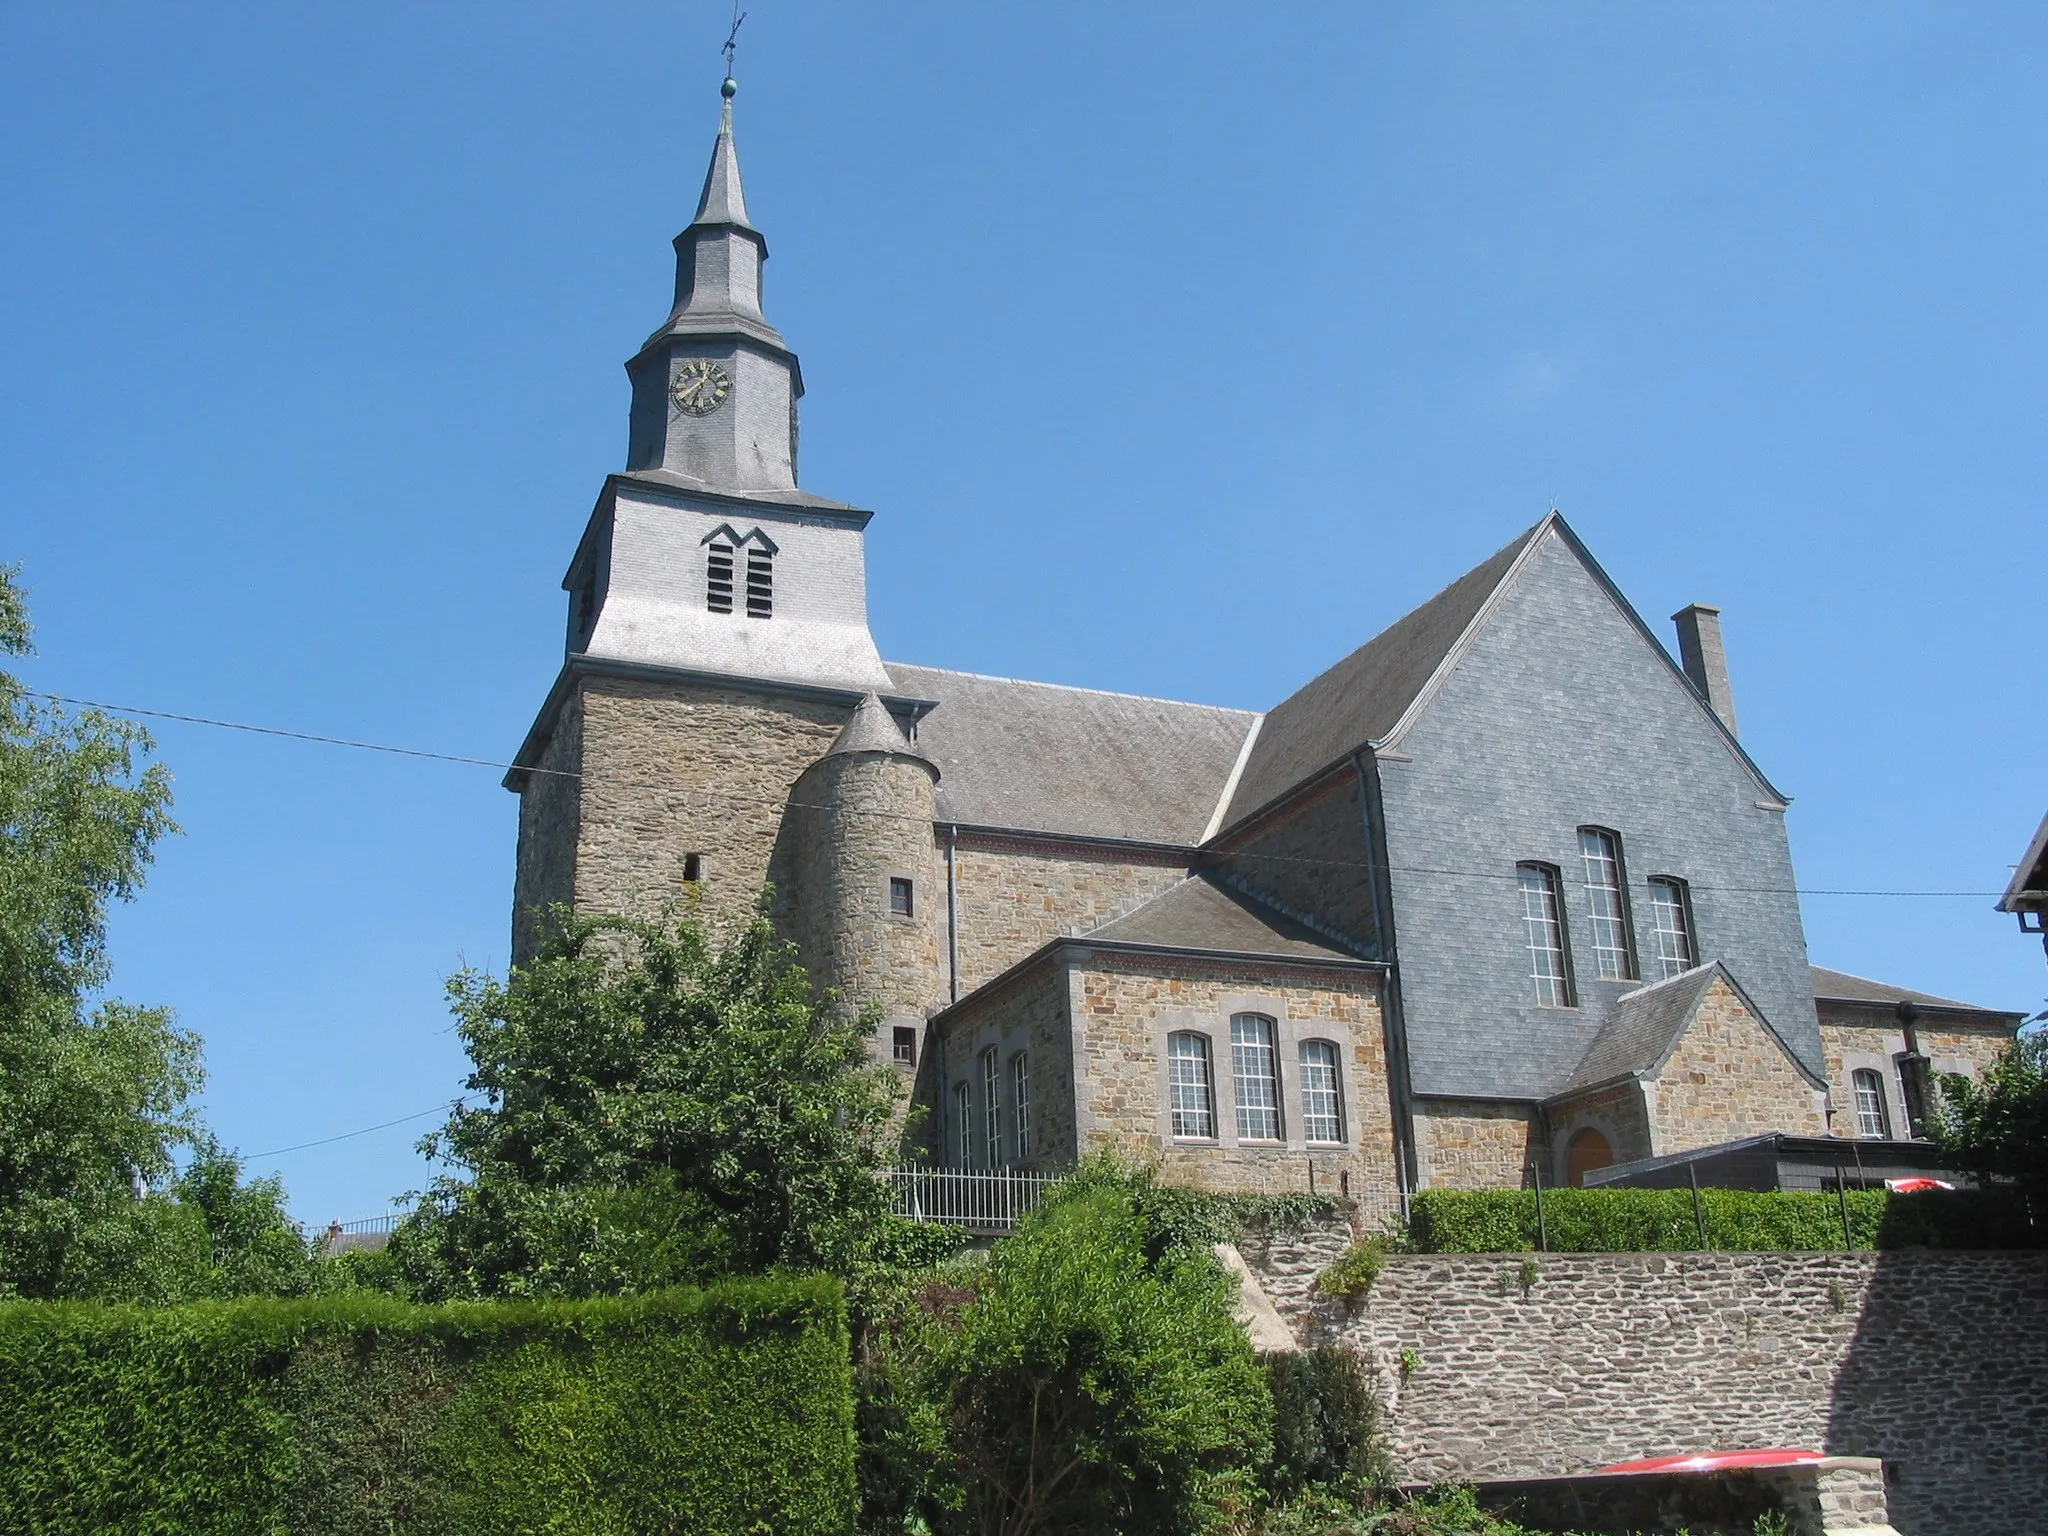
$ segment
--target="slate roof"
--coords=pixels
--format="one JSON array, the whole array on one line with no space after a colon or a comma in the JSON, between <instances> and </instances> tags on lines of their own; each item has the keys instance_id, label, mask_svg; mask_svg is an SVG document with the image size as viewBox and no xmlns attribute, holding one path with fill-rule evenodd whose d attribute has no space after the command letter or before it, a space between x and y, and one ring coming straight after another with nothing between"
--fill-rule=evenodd
<instances>
[{"instance_id":1,"label":"slate roof","mask_svg":"<svg viewBox=\"0 0 2048 1536\"><path fill-rule=\"evenodd\" d=\"M1815 1000L1842 1001L1889 1007L1902 1002L1910 1002L1923 1007L2004 1015L2006 1010L1990 1009L1815 966L1811 968Z\"/></svg>"},{"instance_id":2,"label":"slate roof","mask_svg":"<svg viewBox=\"0 0 2048 1536\"><path fill-rule=\"evenodd\" d=\"M2043 819L2015 871L2013 878L1998 905L2000 910L2010 913L2048 911L2048 814Z\"/></svg>"},{"instance_id":3,"label":"slate roof","mask_svg":"<svg viewBox=\"0 0 2048 1536\"><path fill-rule=\"evenodd\" d=\"M914 757L929 761L927 754L906 738L894 718L875 692L870 691L863 698L827 752L827 756L869 753L883 753Z\"/></svg>"},{"instance_id":4,"label":"slate roof","mask_svg":"<svg viewBox=\"0 0 2048 1536\"><path fill-rule=\"evenodd\" d=\"M1251 813L1362 746L1385 737L1411 705L1547 518L1294 693L1267 714L1231 802L1225 824Z\"/></svg>"},{"instance_id":5,"label":"slate roof","mask_svg":"<svg viewBox=\"0 0 2048 1536\"><path fill-rule=\"evenodd\" d=\"M1360 962L1359 958L1270 907L1203 876L1194 875L1127 914L1081 937L1172 948L1303 960Z\"/></svg>"},{"instance_id":6,"label":"slate roof","mask_svg":"<svg viewBox=\"0 0 2048 1536\"><path fill-rule=\"evenodd\" d=\"M1664 1057L1693 1016L1720 968L1710 963L1623 995L1613 1004L1606 1021L1560 1094L1573 1094L1656 1066Z\"/></svg>"},{"instance_id":7,"label":"slate roof","mask_svg":"<svg viewBox=\"0 0 2048 1536\"><path fill-rule=\"evenodd\" d=\"M917 724L917 743L940 770L939 809L942 821L1079 836L1191 845L1200 842L1256 716L1251 712L888 663L897 694L938 702Z\"/></svg>"}]
</instances>

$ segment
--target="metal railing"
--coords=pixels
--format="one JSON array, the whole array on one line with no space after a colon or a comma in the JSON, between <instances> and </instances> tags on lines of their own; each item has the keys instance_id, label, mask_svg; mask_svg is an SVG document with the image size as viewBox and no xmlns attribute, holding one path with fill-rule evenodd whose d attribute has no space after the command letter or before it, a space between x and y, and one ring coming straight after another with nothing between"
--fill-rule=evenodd
<instances>
[{"instance_id":1,"label":"metal railing","mask_svg":"<svg viewBox=\"0 0 2048 1536\"><path fill-rule=\"evenodd\" d=\"M346 1222L332 1221L318 1233L319 1250L322 1256L330 1257L344 1252L380 1250L388 1244L390 1235L409 1213L400 1210L385 1215Z\"/></svg>"},{"instance_id":2,"label":"metal railing","mask_svg":"<svg viewBox=\"0 0 2048 1536\"><path fill-rule=\"evenodd\" d=\"M1022 1218L1042 1202L1046 1190L1060 1178L1055 1174L994 1170L952 1170L910 1166L886 1170L882 1177L890 1185L896 1214L921 1222L958 1226L982 1235L1011 1232Z\"/></svg>"}]
</instances>

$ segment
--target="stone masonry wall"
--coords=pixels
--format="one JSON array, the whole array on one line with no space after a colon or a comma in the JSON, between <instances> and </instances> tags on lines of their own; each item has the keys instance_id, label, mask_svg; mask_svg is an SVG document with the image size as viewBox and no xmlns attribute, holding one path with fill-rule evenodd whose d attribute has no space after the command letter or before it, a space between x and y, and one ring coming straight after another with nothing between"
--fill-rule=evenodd
<instances>
[{"instance_id":1,"label":"stone masonry wall","mask_svg":"<svg viewBox=\"0 0 2048 1536\"><path fill-rule=\"evenodd\" d=\"M1538 1147L1536 1113L1532 1106L1469 1101L1423 1100L1416 1102L1415 1128L1422 1187L1461 1189L1520 1188L1525 1170Z\"/></svg>"},{"instance_id":2,"label":"stone masonry wall","mask_svg":"<svg viewBox=\"0 0 2048 1536\"><path fill-rule=\"evenodd\" d=\"M1178 883L1187 874L1187 860L1174 854L1095 849L1085 845L1004 839L972 834L961 836L954 852L961 995L975 989L1055 938L1084 932L1127 912Z\"/></svg>"},{"instance_id":3,"label":"stone masonry wall","mask_svg":"<svg viewBox=\"0 0 2048 1536\"><path fill-rule=\"evenodd\" d=\"M1365 1355L1382 1394L1399 1475L1409 1481L1562 1475L1628 1459L1699 1450L1799 1446L1886 1461L1892 1524L1906 1536L2007 1535L2041 1530L2048 1503L2048 1252L1393 1256L1356 1312L1312 1293L1313 1275L1341 1252L1349 1233L1337 1228L1242 1245L1275 1307L1304 1341L1340 1343Z\"/></svg>"},{"instance_id":4,"label":"stone masonry wall","mask_svg":"<svg viewBox=\"0 0 2048 1536\"><path fill-rule=\"evenodd\" d=\"M1398 1210L1391 1112L1377 972L1323 971L1275 964L1270 969L1100 953L1076 967L1078 1129L1082 1153L1111 1150L1158 1166L1166 1182L1215 1191L1349 1193L1373 1224ZM1259 1012L1274 1019L1281 1072L1282 1142L1239 1142L1235 1127L1229 1020L1237 1012ZM1165 1055L1167 1033L1184 1028L1208 1034L1218 1137L1202 1144L1174 1139L1166 1116ZM1301 1137L1298 1045L1306 1037L1336 1040L1343 1068L1344 1146L1311 1146Z\"/></svg>"},{"instance_id":5,"label":"stone masonry wall","mask_svg":"<svg viewBox=\"0 0 2048 1536\"><path fill-rule=\"evenodd\" d=\"M672 905L699 912L717 926L747 922L770 872L786 805L797 779L830 745L851 711L837 705L674 682L652 682L602 677L582 683L582 812L577 851L575 903L580 910L652 915ZM684 880L686 855L700 854L702 877L695 885ZM775 870L779 887L787 884L787 871Z\"/></svg>"},{"instance_id":6,"label":"stone masonry wall","mask_svg":"<svg viewBox=\"0 0 2048 1536\"><path fill-rule=\"evenodd\" d=\"M1819 1005L1822 1039L1833 1106L1835 1134L1856 1135L1855 1103L1850 1076L1858 1068L1876 1069L1885 1087L1888 1123L1894 1136L1906 1136L1908 1129L1894 1057L1907 1049L1903 1028L1890 1008L1861 1008L1823 1000ZM1980 1078L2014 1038L2007 1024L1988 1020L1978 1027L1954 1018L1921 1013L1915 1020L1917 1041L1935 1073L1953 1072Z\"/></svg>"},{"instance_id":7,"label":"stone masonry wall","mask_svg":"<svg viewBox=\"0 0 2048 1536\"><path fill-rule=\"evenodd\" d=\"M1008 1165L1033 1171L1062 1172L1077 1161L1069 970L1050 958L991 993L973 998L947 1020L938 1048L944 1054L937 1111L940 1159L948 1166ZM995 1048L1000 1064L997 1116L1001 1153L990 1158L983 1052ZM1017 1145L1014 1063L1019 1052L1027 1053L1029 1108L1023 1147ZM963 1139L956 1088L966 1085L969 1111Z\"/></svg>"},{"instance_id":8,"label":"stone masonry wall","mask_svg":"<svg viewBox=\"0 0 2048 1536\"><path fill-rule=\"evenodd\" d=\"M1645 1087L1632 1077L1549 1106L1553 1153L1545 1174L1548 1182L1562 1185L1567 1179L1570 1148L1574 1137L1583 1129L1597 1130L1607 1138L1614 1162L1623 1163L1653 1156Z\"/></svg>"},{"instance_id":9,"label":"stone masonry wall","mask_svg":"<svg viewBox=\"0 0 2048 1536\"><path fill-rule=\"evenodd\" d=\"M1649 1089L1653 1155L1662 1155L1776 1131L1809 1136L1825 1135L1827 1127L1817 1091L1717 974L1689 1026Z\"/></svg>"},{"instance_id":10,"label":"stone masonry wall","mask_svg":"<svg viewBox=\"0 0 2048 1536\"><path fill-rule=\"evenodd\" d=\"M581 771L582 709L580 696L569 697L536 766L542 771L531 773L521 793L515 875L512 955L515 966L529 962L538 947L540 916L548 906L571 903L574 899L579 822L580 784L574 776Z\"/></svg>"},{"instance_id":11,"label":"stone masonry wall","mask_svg":"<svg viewBox=\"0 0 2048 1536\"><path fill-rule=\"evenodd\" d=\"M1379 947L1362 789L1356 772L1346 770L1234 838L1219 865L1228 877L1263 896L1283 910L1309 919L1327 931L1344 936L1362 955L1378 955Z\"/></svg>"}]
</instances>

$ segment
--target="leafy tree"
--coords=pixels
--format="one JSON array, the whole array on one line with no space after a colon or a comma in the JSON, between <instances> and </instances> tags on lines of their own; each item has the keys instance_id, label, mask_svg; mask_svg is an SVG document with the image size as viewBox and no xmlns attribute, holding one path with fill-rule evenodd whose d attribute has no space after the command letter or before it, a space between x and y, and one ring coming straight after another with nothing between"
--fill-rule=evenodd
<instances>
[{"instance_id":1,"label":"leafy tree","mask_svg":"<svg viewBox=\"0 0 2048 1536\"><path fill-rule=\"evenodd\" d=\"M169 779L161 765L137 766L152 744L143 729L92 710L70 711L30 699L14 677L0 670L0 1294L77 1295L136 1241L137 1188L172 1174L175 1150L191 1130L185 1102L202 1079L197 1041L175 1028L169 1012L98 998L108 979L106 913L109 902L135 894L157 841L171 829ZM16 571L0 567L0 656L32 655L31 630Z\"/></svg>"},{"instance_id":2,"label":"leafy tree","mask_svg":"<svg viewBox=\"0 0 2048 1536\"><path fill-rule=\"evenodd\" d=\"M806 975L763 917L721 948L694 922L661 923L556 912L543 955L502 982L468 971L450 980L450 999L474 1068L466 1085L485 1102L461 1108L421 1148L469 1173L439 1178L393 1243L412 1285L426 1295L593 1295L778 1267L857 1268L876 1232L886 1227L887 1192L879 1179L895 1075L869 1061L865 1028L813 994Z\"/></svg>"},{"instance_id":3,"label":"leafy tree","mask_svg":"<svg viewBox=\"0 0 2048 1536\"><path fill-rule=\"evenodd\" d=\"M1979 1083L1959 1074L1943 1074L1935 1127L1936 1139L1973 1173L2016 1181L2035 1204L2038 1221L2048 1214L2048 1029L2019 1035Z\"/></svg>"},{"instance_id":4,"label":"leafy tree","mask_svg":"<svg viewBox=\"0 0 2048 1536\"><path fill-rule=\"evenodd\" d=\"M921 1463L925 1471L889 1478L869 1469L868 1490L941 1528L998 1536L1070 1530L1114 1530L1130 1536L1163 1536L1221 1528L1250 1509L1271 1444L1273 1406L1261 1368L1232 1312L1235 1288L1222 1267L1200 1247L1158 1244L1158 1229L1140 1203L1149 1180L1095 1172L1062 1188L976 1271L958 1269L926 1286L916 1316L879 1342L885 1368L870 1368L870 1434L896 1451L898 1469Z\"/></svg>"}]
</instances>

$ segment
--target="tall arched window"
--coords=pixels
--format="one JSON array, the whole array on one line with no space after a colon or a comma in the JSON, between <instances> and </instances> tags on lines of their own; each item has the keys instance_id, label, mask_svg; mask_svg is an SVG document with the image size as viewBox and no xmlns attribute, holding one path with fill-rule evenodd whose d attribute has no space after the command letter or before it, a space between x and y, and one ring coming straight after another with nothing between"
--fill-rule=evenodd
<instances>
[{"instance_id":1,"label":"tall arched window","mask_svg":"<svg viewBox=\"0 0 2048 1536\"><path fill-rule=\"evenodd\" d=\"M1558 893L1558 872L1546 865L1527 863L1516 866L1529 967L1538 1006L1573 1007Z\"/></svg>"},{"instance_id":2,"label":"tall arched window","mask_svg":"<svg viewBox=\"0 0 2048 1536\"><path fill-rule=\"evenodd\" d=\"M1597 974L1604 980L1636 980L1636 966L1628 919L1625 879L1618 836L1610 831L1594 827L1580 827L1578 835L1591 920L1591 942Z\"/></svg>"},{"instance_id":3,"label":"tall arched window","mask_svg":"<svg viewBox=\"0 0 2048 1536\"><path fill-rule=\"evenodd\" d=\"M973 1150L972 1097L969 1085L963 1081L954 1085L955 1153L958 1166L963 1169L971 1166Z\"/></svg>"},{"instance_id":4,"label":"tall arched window","mask_svg":"<svg viewBox=\"0 0 2048 1536\"><path fill-rule=\"evenodd\" d=\"M1299 1046L1303 1136L1311 1143L1342 1143L1343 1136L1338 1050L1331 1041L1309 1039Z\"/></svg>"},{"instance_id":5,"label":"tall arched window","mask_svg":"<svg viewBox=\"0 0 2048 1536\"><path fill-rule=\"evenodd\" d=\"M1661 980L1675 976L1697 964L1689 895L1685 882L1673 877L1654 877L1648 883L1657 962Z\"/></svg>"},{"instance_id":6,"label":"tall arched window","mask_svg":"<svg viewBox=\"0 0 2048 1536\"><path fill-rule=\"evenodd\" d=\"M1858 1137L1869 1139L1889 1139L1890 1129L1882 1076L1873 1069L1859 1069L1852 1073L1852 1089Z\"/></svg>"},{"instance_id":7,"label":"tall arched window","mask_svg":"<svg viewBox=\"0 0 2048 1536\"><path fill-rule=\"evenodd\" d=\"M1015 1158L1020 1165L1028 1161L1030 1156L1030 1093L1028 1053L1019 1052L1012 1059L1012 1115L1014 1130Z\"/></svg>"},{"instance_id":8,"label":"tall arched window","mask_svg":"<svg viewBox=\"0 0 2048 1536\"><path fill-rule=\"evenodd\" d=\"M1000 1084L999 1058L996 1047L990 1046L982 1052L984 1131L988 1166L992 1168L1001 1166L1004 1160L1001 1127Z\"/></svg>"},{"instance_id":9,"label":"tall arched window","mask_svg":"<svg viewBox=\"0 0 2048 1536\"><path fill-rule=\"evenodd\" d=\"M1281 1136L1277 1060L1273 1039L1273 1022L1261 1016L1246 1014L1232 1018L1232 1049L1238 1137L1242 1140L1279 1140Z\"/></svg>"},{"instance_id":10,"label":"tall arched window","mask_svg":"<svg viewBox=\"0 0 2048 1536\"><path fill-rule=\"evenodd\" d=\"M1191 1032L1177 1032L1168 1037L1169 1104L1172 1136L1186 1139L1214 1139L1216 1134L1209 1043L1207 1036Z\"/></svg>"}]
</instances>

